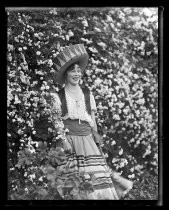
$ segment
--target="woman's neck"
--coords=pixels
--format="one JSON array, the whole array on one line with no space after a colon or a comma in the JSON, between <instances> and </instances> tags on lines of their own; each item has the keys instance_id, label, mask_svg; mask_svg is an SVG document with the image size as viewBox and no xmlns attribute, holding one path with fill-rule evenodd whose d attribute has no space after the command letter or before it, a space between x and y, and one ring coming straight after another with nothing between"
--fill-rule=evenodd
<instances>
[{"instance_id":1,"label":"woman's neck","mask_svg":"<svg viewBox=\"0 0 169 210\"><path fill-rule=\"evenodd\" d=\"M79 90L80 87L79 84L75 85L73 85L69 83L68 82L65 86L65 88L66 88L72 91L76 91Z\"/></svg>"},{"instance_id":2,"label":"woman's neck","mask_svg":"<svg viewBox=\"0 0 169 210\"><path fill-rule=\"evenodd\" d=\"M66 83L65 88L66 92L70 95L68 96L72 96L70 97L77 101L80 100L81 100L82 96L82 92L80 86L78 84L74 86L75 85L67 84Z\"/></svg>"}]
</instances>

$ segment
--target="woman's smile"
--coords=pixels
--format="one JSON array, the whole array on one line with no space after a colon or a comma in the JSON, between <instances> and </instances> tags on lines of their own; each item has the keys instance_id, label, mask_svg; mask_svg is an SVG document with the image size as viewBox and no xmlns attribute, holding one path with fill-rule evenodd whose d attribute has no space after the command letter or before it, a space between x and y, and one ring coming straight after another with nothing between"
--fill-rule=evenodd
<instances>
[{"instance_id":1,"label":"woman's smile","mask_svg":"<svg viewBox=\"0 0 169 210\"><path fill-rule=\"evenodd\" d=\"M78 81L80 78L81 77L72 77L73 80Z\"/></svg>"}]
</instances>

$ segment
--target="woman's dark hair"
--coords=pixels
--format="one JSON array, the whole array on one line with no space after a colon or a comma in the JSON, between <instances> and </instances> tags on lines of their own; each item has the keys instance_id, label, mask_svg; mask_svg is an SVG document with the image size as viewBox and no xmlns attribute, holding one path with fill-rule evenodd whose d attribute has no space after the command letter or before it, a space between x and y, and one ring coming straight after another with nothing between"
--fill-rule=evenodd
<instances>
[{"instance_id":1,"label":"woman's dark hair","mask_svg":"<svg viewBox=\"0 0 169 210\"><path fill-rule=\"evenodd\" d=\"M74 67L75 64L79 65L79 62L74 62L76 63L72 63L66 70L63 75L63 79L64 83L67 77L67 72L73 69L71 68Z\"/></svg>"}]
</instances>

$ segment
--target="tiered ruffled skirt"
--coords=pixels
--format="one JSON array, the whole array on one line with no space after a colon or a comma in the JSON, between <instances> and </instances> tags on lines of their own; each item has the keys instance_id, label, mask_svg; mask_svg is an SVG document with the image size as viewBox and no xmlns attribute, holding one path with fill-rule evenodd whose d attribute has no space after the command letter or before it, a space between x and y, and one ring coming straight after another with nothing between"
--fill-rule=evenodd
<instances>
[{"instance_id":1,"label":"tiered ruffled skirt","mask_svg":"<svg viewBox=\"0 0 169 210\"><path fill-rule=\"evenodd\" d=\"M67 126L65 125L70 131L71 135L67 135L67 138L71 145L73 150L71 154L67 156L67 160L58 167L64 167L68 170L65 172L67 175L83 173L86 181L92 181L94 191L90 193L88 199L95 199L99 200L102 199L119 200L122 195L127 192L132 188L132 182L120 176L116 173L114 173L114 176L111 176L111 172L109 171L107 166L101 154L92 137L91 133L87 135L82 135L89 131L88 124L86 127L86 123L81 123L79 126L76 121L68 121ZM72 135L76 126L76 133L79 129L81 135Z\"/></svg>"}]
</instances>

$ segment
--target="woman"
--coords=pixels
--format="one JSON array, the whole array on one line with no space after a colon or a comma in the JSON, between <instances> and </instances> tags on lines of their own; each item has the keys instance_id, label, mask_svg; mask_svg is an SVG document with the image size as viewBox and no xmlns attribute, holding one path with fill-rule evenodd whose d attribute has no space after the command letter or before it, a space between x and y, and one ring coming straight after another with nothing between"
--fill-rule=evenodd
<instances>
[{"instance_id":1,"label":"woman","mask_svg":"<svg viewBox=\"0 0 169 210\"><path fill-rule=\"evenodd\" d=\"M69 132L67 134L64 143L64 147L66 151L70 153L67 157L68 158L64 165L68 170L68 174L84 172L85 180L91 180L94 187L94 192L89 194L89 199L107 199L118 200L126 192L132 187L132 182L129 181L119 176L113 177L114 181L113 182L101 152L98 148L93 138L92 133L93 130L97 131L97 127L95 119L96 105L94 98L92 94L89 89L80 87L79 82L81 78L82 74L86 67L88 60L88 55L83 44L76 44L65 48L54 60L54 64L56 68L56 79L59 84L65 84L64 88L63 88L57 93L52 93L54 101L53 105L54 109L58 109L62 112L62 116L64 127L68 129ZM60 167L64 167L61 164Z\"/></svg>"}]
</instances>

